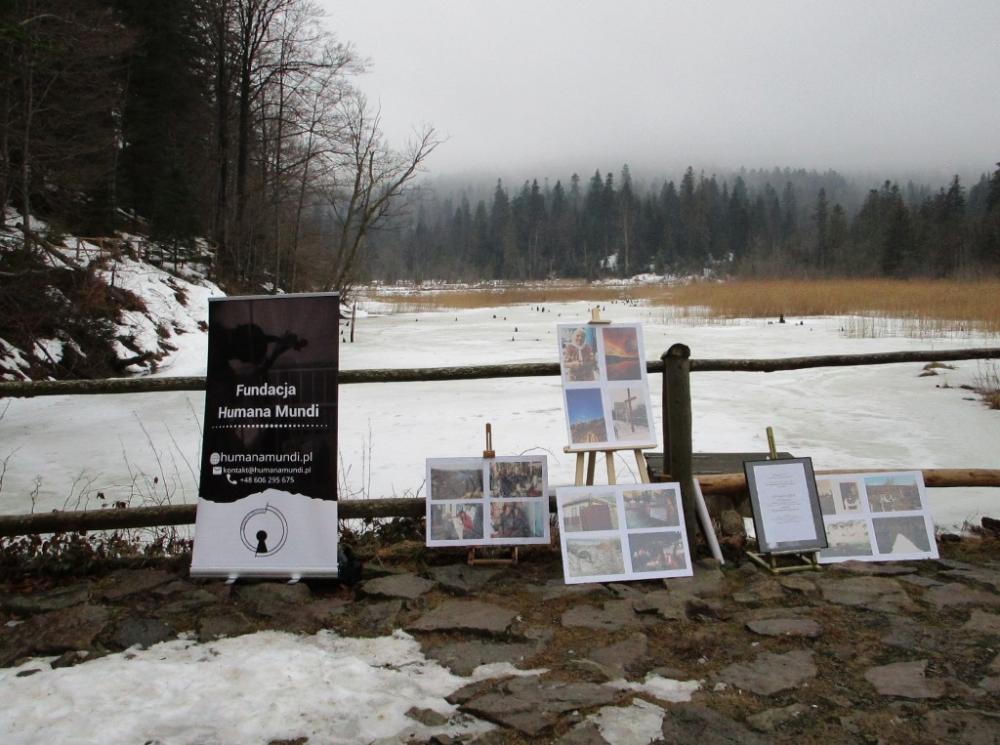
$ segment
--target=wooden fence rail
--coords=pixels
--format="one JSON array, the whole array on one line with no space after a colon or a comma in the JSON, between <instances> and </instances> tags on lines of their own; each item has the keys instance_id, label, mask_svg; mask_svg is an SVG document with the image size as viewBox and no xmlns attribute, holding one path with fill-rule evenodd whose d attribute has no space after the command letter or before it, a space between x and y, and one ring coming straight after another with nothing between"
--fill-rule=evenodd
<instances>
[{"instance_id":1,"label":"wooden fence rail","mask_svg":"<svg viewBox=\"0 0 1000 745\"><path fill-rule=\"evenodd\" d=\"M766 372L811 368L1000 358L1000 348L892 352L860 355L837 355L768 359L690 359L690 348L676 343L657 361L647 361L648 373L663 373L664 474L680 483L690 536L696 531L692 458L692 421L689 374L693 372ZM168 506L0 516L0 537L42 533L117 529L192 524L195 519L195 505ZM205 390L205 377L144 378L26 382L0 381L0 397L21 398L52 395L113 394ZM527 363L521 364L460 367L342 370L337 377L341 384L444 381L560 375L558 363ZM425 513L424 499L391 499L341 500L338 511L341 518L420 517ZM1000 469L923 469L924 479L928 487L979 486L1000 487ZM739 495L747 490L743 474L713 474L698 477L705 495Z\"/></svg>"},{"instance_id":2,"label":"wooden fence rail","mask_svg":"<svg viewBox=\"0 0 1000 745\"><path fill-rule=\"evenodd\" d=\"M698 372L764 372L821 367L852 366L914 362L941 362L974 359L1000 358L1000 347L952 350L892 352L861 355L837 355L768 359L689 359L689 371ZM179 391L199 391L205 389L205 377L149 377L93 380L33 381L0 381L0 397L23 398L38 396L88 394L116 394ZM523 363L519 364L453 367L343 370L338 373L339 384L403 382L425 382L499 378L556 376L560 374L559 363ZM647 372L655 374L664 372L664 361L647 361Z\"/></svg>"},{"instance_id":3,"label":"wooden fence rail","mask_svg":"<svg viewBox=\"0 0 1000 745\"><path fill-rule=\"evenodd\" d=\"M0 538L22 535L99 530L110 530L194 524L197 510L194 504L151 507L73 511L56 511L23 515L0 515ZM418 498L384 498L380 499L348 499L338 501L338 518L343 519L364 519L406 517L417 519L425 515L426 501ZM925 484L930 487L979 486L1000 487L1000 469L923 469ZM745 475L732 473L697 476L706 496L725 496L740 495L746 491ZM840 473L876 472L874 468L849 470L817 470L816 476ZM556 512L555 495L549 497L551 511ZM900 470L920 470L909 468Z\"/></svg>"}]
</instances>

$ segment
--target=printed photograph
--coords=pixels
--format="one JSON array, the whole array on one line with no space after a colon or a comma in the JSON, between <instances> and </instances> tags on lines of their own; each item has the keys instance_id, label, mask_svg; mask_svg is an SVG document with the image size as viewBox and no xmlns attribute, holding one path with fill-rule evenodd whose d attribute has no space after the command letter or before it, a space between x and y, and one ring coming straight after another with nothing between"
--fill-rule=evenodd
<instances>
[{"instance_id":1,"label":"printed photograph","mask_svg":"<svg viewBox=\"0 0 1000 745\"><path fill-rule=\"evenodd\" d=\"M431 515L430 540L453 541L474 540L483 538L483 506L479 504L467 504L454 503L450 504L431 504Z\"/></svg>"},{"instance_id":2,"label":"printed photograph","mask_svg":"<svg viewBox=\"0 0 1000 745\"><path fill-rule=\"evenodd\" d=\"M566 389L567 413L570 427L571 443L578 444L608 442L608 435L605 421L600 388L586 388L584 389Z\"/></svg>"},{"instance_id":3,"label":"printed photograph","mask_svg":"<svg viewBox=\"0 0 1000 745\"><path fill-rule=\"evenodd\" d=\"M654 490L623 491L626 524L627 529L665 527L674 527L679 525L679 511L677 505L677 495L673 489L662 489Z\"/></svg>"},{"instance_id":4,"label":"printed photograph","mask_svg":"<svg viewBox=\"0 0 1000 745\"><path fill-rule=\"evenodd\" d=\"M567 574L572 577L603 576L624 574L624 559L620 539L616 537L607 539L565 538L566 550L565 557Z\"/></svg>"},{"instance_id":5,"label":"printed photograph","mask_svg":"<svg viewBox=\"0 0 1000 745\"><path fill-rule=\"evenodd\" d=\"M544 495L543 464L539 459L534 461L491 461L490 466L490 494L492 498L531 497L540 497Z\"/></svg>"},{"instance_id":6,"label":"printed photograph","mask_svg":"<svg viewBox=\"0 0 1000 745\"><path fill-rule=\"evenodd\" d=\"M614 388L608 390L612 416L612 424L616 440L649 442L652 438L651 430L649 424L649 413L643 386L637 385L636 387Z\"/></svg>"},{"instance_id":7,"label":"printed photograph","mask_svg":"<svg viewBox=\"0 0 1000 745\"><path fill-rule=\"evenodd\" d=\"M548 506L541 500L516 502L490 502L490 538L540 538L545 536L545 524L549 517Z\"/></svg>"},{"instance_id":8,"label":"printed photograph","mask_svg":"<svg viewBox=\"0 0 1000 745\"><path fill-rule=\"evenodd\" d=\"M827 558L857 556L872 556L872 551L867 522L863 520L849 520L851 521L826 523L825 527L828 543L828 547L820 551L820 558Z\"/></svg>"},{"instance_id":9,"label":"printed photograph","mask_svg":"<svg viewBox=\"0 0 1000 745\"><path fill-rule=\"evenodd\" d=\"M821 511L823 515L833 515L837 513L836 504L834 498L835 482L831 480L817 480L816 482Z\"/></svg>"},{"instance_id":10,"label":"printed photograph","mask_svg":"<svg viewBox=\"0 0 1000 745\"><path fill-rule=\"evenodd\" d=\"M561 363L567 381L576 382L598 381L600 377L598 362L595 328L587 326L578 327L559 327L559 336Z\"/></svg>"},{"instance_id":11,"label":"printed photograph","mask_svg":"<svg viewBox=\"0 0 1000 745\"><path fill-rule=\"evenodd\" d=\"M562 529L564 533L610 530L617 530L619 526L617 507L614 493L605 493L595 492L562 503L562 510L563 522Z\"/></svg>"},{"instance_id":12,"label":"printed photograph","mask_svg":"<svg viewBox=\"0 0 1000 745\"><path fill-rule=\"evenodd\" d=\"M873 526L878 549L881 554L903 554L926 553L932 551L926 523L923 516L909 516L907 517L873 518Z\"/></svg>"},{"instance_id":13,"label":"printed photograph","mask_svg":"<svg viewBox=\"0 0 1000 745\"><path fill-rule=\"evenodd\" d=\"M607 327L602 329L603 334L604 354L608 380L615 381L638 381L642 379L642 361L639 357L638 328L634 327Z\"/></svg>"},{"instance_id":14,"label":"printed photograph","mask_svg":"<svg viewBox=\"0 0 1000 745\"><path fill-rule=\"evenodd\" d=\"M859 494L858 484L853 481L844 481L839 483L839 501L838 512L858 512L861 508L861 502Z\"/></svg>"},{"instance_id":15,"label":"printed photograph","mask_svg":"<svg viewBox=\"0 0 1000 745\"><path fill-rule=\"evenodd\" d=\"M446 468L431 466L431 500L468 500L479 499L483 497L483 473L481 467L471 468Z\"/></svg>"},{"instance_id":16,"label":"printed photograph","mask_svg":"<svg viewBox=\"0 0 1000 745\"><path fill-rule=\"evenodd\" d=\"M633 533L628 535L629 549L633 572L655 572L687 569L687 562L685 548L681 533L677 531L666 531L651 533Z\"/></svg>"},{"instance_id":17,"label":"printed photograph","mask_svg":"<svg viewBox=\"0 0 1000 745\"><path fill-rule=\"evenodd\" d=\"M914 510L921 510L922 506L918 487L915 476L911 474L906 475L866 477L865 484L870 510L874 512L884 512Z\"/></svg>"}]
</instances>

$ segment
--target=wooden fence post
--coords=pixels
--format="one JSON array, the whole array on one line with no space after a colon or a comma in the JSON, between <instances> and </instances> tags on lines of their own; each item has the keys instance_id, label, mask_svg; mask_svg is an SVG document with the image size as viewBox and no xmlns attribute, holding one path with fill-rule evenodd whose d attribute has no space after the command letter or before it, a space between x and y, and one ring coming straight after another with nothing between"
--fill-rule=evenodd
<instances>
[{"instance_id":1,"label":"wooden fence post","mask_svg":"<svg viewBox=\"0 0 1000 745\"><path fill-rule=\"evenodd\" d=\"M690 348L680 343L671 346L663 356L664 368L664 390L663 399L665 440L664 459L665 473L668 465L671 480L679 482L684 510L686 530L691 541L699 531L693 474L692 457L693 448L692 435L692 416L690 386Z\"/></svg>"},{"instance_id":2,"label":"wooden fence post","mask_svg":"<svg viewBox=\"0 0 1000 745\"><path fill-rule=\"evenodd\" d=\"M661 403L662 411L661 420L663 432L663 462L661 470L663 474L668 474L672 473L671 462L671 451L670 444L672 439L671 436L670 425L671 417L670 413L669 392L667 368L668 351L664 351L660 358L663 365L661 391Z\"/></svg>"}]
</instances>

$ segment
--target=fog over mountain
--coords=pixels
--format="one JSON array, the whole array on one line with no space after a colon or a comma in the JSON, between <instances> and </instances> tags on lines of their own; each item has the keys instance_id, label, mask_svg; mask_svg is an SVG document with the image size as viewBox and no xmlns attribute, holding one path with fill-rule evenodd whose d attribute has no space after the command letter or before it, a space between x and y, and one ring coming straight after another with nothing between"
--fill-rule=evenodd
<instances>
[{"instance_id":1,"label":"fog over mountain","mask_svg":"<svg viewBox=\"0 0 1000 745\"><path fill-rule=\"evenodd\" d=\"M403 142L413 126L430 122L447 140L427 163L432 174L551 179L630 165L637 176L676 177L688 165L711 172L780 167L838 171L857 176L943 183L954 172L969 180L991 169L1000 156L1000 96L994 95L1000 68L996 31L1000 26L1000 4L993 0L879 0L793 0L683 3L670 0L568 0L480 2L449 0L382 0L377 3L322 0L329 27L371 61L371 70L357 82L381 107L386 131L395 142Z\"/></svg>"}]
</instances>

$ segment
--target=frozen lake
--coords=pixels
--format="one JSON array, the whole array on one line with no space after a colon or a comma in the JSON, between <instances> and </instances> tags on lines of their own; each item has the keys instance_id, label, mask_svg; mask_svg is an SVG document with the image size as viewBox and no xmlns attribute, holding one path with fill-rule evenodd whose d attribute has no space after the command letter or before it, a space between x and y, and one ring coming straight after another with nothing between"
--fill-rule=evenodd
<instances>
[{"instance_id":1,"label":"frozen lake","mask_svg":"<svg viewBox=\"0 0 1000 745\"><path fill-rule=\"evenodd\" d=\"M816 469L1000 467L1000 412L989 410L960 384L971 384L987 363L966 360L934 377L918 377L924 365L916 363L764 373L695 373L692 378L695 451L766 451L766 426L773 426L779 449L812 458ZM95 508L120 499L138 503L195 501L204 397L199 392L18 399L0 402L0 463L7 462L0 490L0 512L11 514L64 508ZM452 382L346 385L341 387L339 426L341 497L423 496L424 459L481 455L485 422L492 422L497 455L547 454L550 485L572 484L575 458L562 452L567 440L559 377ZM358 320L356 343L341 345L341 369L450 366L557 361L555 324L587 320L588 303L547 304L543 312L529 305L471 310L378 314L386 306L370 305L371 314ZM675 341L690 345L693 358L759 358L996 346L996 337L969 336L915 339L902 336L852 338L841 331L852 319L833 317L789 318L786 325L755 320L694 325L674 323L665 309L606 304L604 318L643 323L647 359L655 359ZM935 521L946 527L1000 512L1000 489L931 489ZM205 336L187 333L182 347L158 374L167 376L205 374ZM630 452L617 460L619 482L636 480ZM660 446L660 375L650 378Z\"/></svg>"}]
</instances>

